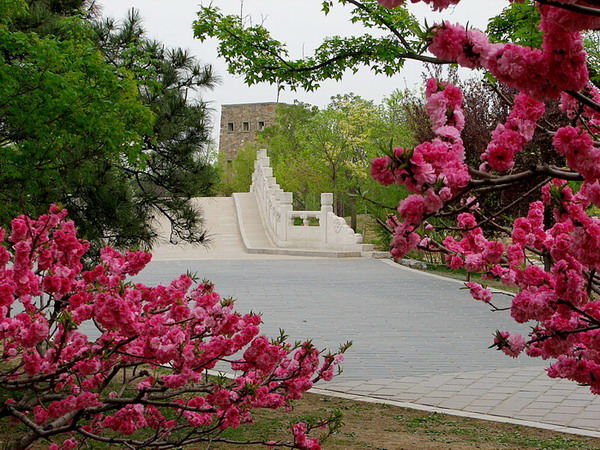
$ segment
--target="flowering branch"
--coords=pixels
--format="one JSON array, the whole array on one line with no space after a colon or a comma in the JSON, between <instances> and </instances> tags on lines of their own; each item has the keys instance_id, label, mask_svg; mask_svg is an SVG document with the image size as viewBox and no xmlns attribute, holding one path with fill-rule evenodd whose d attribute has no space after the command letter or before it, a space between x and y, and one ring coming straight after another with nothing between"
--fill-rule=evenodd
<instances>
[{"instance_id":1,"label":"flowering branch","mask_svg":"<svg viewBox=\"0 0 600 450\"><path fill-rule=\"evenodd\" d=\"M493 345L513 358L524 352L529 356L555 360L548 369L549 376L569 379L589 385L593 393L600 394L600 304L595 296L600 294L600 220L589 214L590 208L600 206L600 92L590 84L581 31L600 28L600 10L586 5L600 6L600 1L538 1L544 40L540 49L511 44L492 43L484 33L445 21L432 27L429 50L438 58L455 61L464 67L485 69L503 84L519 91L511 103L511 110L505 122L497 125L487 146L480 156L482 164L477 168L467 166L462 139L464 122L461 91L453 85L434 79L427 80L426 106L436 138L410 149L396 148L390 154L372 161L372 176L383 185L401 184L413 193L399 203L397 216L391 215L387 224L393 233L391 254L398 259L413 249L441 253L450 269L464 269L468 275L466 286L474 299L490 304L494 311L501 310L492 304L494 293L484 285L470 281L473 274L517 288L508 311L517 323L535 323L528 338L502 331L496 333ZM552 137L551 151L555 151L566 164L561 167L538 160L522 171L513 171L520 154L528 146L538 129ZM513 187L531 181L536 184L496 211L482 211L477 200L485 193ZM560 109L569 124L556 129L539 127L537 123L544 119L545 101L560 98ZM495 221L530 196L537 197L522 216L508 219L509 227ZM437 9L443 9L461 0L421 0ZM505 234L509 239L488 238L482 228L483 224ZM405 2L401 0L377 0L385 7L395 7ZM449 233L439 239L441 230Z\"/></svg>"},{"instance_id":2,"label":"flowering branch","mask_svg":"<svg viewBox=\"0 0 600 450\"><path fill-rule=\"evenodd\" d=\"M0 387L19 396L19 401L8 399L0 410L0 417L12 417L30 430L15 440L14 448L26 448L41 438L51 441L61 435L62 448L71 449L78 445L75 436L124 445L132 448L149 447L172 448L195 442L218 440L222 430L252 421L252 409L288 407L318 380L330 380L349 345L342 346L338 353L323 355L309 341L298 346L288 345L283 337L271 343L259 333L260 316L253 314L241 315L233 310L234 300L221 298L207 282L194 287L190 275L182 275L168 285L152 287L128 282L126 277L137 274L150 261L150 255L143 252L119 253L109 247L101 251L101 264L85 272L81 259L89 246L87 242L77 239L74 224L66 219L66 211L53 206L48 214L34 220L24 216L14 219L8 239L10 251L2 244L7 236L0 228L0 335L3 363L0 369ZM205 373L219 361L229 361L233 371L240 373L231 384L205 378ZM319 448L317 439L293 429L294 448ZM80 324L92 320L101 334L92 340L80 331ZM242 359L228 358L243 351ZM51 443L50 449L58 449L57 443ZM166 411L174 418L166 419Z\"/></svg>"},{"instance_id":3,"label":"flowering branch","mask_svg":"<svg viewBox=\"0 0 600 450\"><path fill-rule=\"evenodd\" d=\"M600 16L600 10L598 9L576 4L564 3L548 0L536 0L543 5L547 5L578 13L585 14L593 16ZM590 3L595 4L599 6L597 2L587 0L589 4Z\"/></svg>"}]
</instances>

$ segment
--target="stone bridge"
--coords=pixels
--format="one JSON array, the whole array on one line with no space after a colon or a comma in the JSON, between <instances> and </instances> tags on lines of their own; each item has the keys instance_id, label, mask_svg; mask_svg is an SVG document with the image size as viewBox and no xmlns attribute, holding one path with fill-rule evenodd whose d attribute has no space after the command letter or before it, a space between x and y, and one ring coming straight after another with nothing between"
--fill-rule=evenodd
<instances>
[{"instance_id":1,"label":"stone bridge","mask_svg":"<svg viewBox=\"0 0 600 450\"><path fill-rule=\"evenodd\" d=\"M250 193L234 193L232 197L198 198L193 200L203 212L206 222L210 243L207 248L184 245L170 245L164 237L155 251L155 258L168 259L192 259L210 257L222 258L224 253L229 257L236 255L261 254L319 257L373 257L373 245L362 243L362 236L354 232L343 218L333 214L333 196L330 192L321 194L321 208L317 211L302 211L292 210L293 194L282 190L274 177L266 150L258 150ZM162 228L166 228L167 224L162 222Z\"/></svg>"}]
</instances>

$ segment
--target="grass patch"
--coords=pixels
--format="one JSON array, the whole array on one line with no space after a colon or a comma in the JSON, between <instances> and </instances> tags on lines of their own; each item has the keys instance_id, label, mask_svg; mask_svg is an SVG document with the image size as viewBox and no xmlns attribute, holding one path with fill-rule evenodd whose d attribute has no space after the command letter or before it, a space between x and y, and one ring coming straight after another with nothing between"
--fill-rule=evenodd
<instances>
[{"instance_id":1,"label":"grass patch","mask_svg":"<svg viewBox=\"0 0 600 450\"><path fill-rule=\"evenodd\" d=\"M473 449L576 449L591 450L600 448L600 439L553 432L546 430L471 419L390 406L349 400L311 394L307 394L302 400L297 403L293 412L289 415L282 411L256 411L256 424L235 430L228 430L226 436L231 439L275 439L290 440L289 424L309 418L326 416L338 409L343 415L343 424L340 430L325 442L323 448L328 450L357 449L387 450L406 449L450 449L454 450ZM213 444L210 449L240 449L249 447L240 445Z\"/></svg>"}]
</instances>

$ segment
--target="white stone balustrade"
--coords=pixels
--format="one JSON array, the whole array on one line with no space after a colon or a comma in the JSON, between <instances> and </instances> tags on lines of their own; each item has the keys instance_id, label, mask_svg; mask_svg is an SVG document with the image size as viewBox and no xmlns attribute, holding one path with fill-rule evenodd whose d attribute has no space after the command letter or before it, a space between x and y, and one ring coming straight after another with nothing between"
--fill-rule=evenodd
<instances>
[{"instance_id":1,"label":"white stone balustrade","mask_svg":"<svg viewBox=\"0 0 600 450\"><path fill-rule=\"evenodd\" d=\"M294 211L292 206L293 194L289 192L284 192L277 183L270 165L270 160L265 149L261 149L257 153L250 191L254 192L263 222L270 238L277 247L290 248L305 248L323 250L354 251L369 251L373 249L371 245L362 244L362 235L355 233L342 217L333 214L333 193L321 193L321 211Z\"/></svg>"}]
</instances>

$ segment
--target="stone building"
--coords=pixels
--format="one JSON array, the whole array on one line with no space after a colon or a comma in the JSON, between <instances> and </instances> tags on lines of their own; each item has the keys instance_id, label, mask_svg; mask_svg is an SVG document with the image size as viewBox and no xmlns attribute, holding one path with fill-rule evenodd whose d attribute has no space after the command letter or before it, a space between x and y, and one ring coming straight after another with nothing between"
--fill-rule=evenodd
<instances>
[{"instance_id":1,"label":"stone building","mask_svg":"<svg viewBox=\"0 0 600 450\"><path fill-rule=\"evenodd\" d=\"M220 127L219 153L223 155L226 161L232 161L236 156L239 150L245 145L255 141L257 132L274 123L276 108L279 103L273 102L268 103L259 103L237 104L222 105Z\"/></svg>"}]
</instances>

